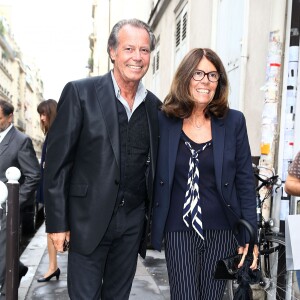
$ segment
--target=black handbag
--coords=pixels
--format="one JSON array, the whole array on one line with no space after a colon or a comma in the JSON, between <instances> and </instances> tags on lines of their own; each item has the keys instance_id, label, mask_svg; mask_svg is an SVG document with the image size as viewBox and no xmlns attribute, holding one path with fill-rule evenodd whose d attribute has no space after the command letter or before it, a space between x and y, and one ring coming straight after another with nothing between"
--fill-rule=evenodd
<instances>
[{"instance_id":1,"label":"black handbag","mask_svg":"<svg viewBox=\"0 0 300 300\"><path fill-rule=\"evenodd\" d=\"M236 275L238 270L238 265L242 257L242 254L237 254L217 261L217 262L214 274L214 278L216 279L227 280L232 280L236 279Z\"/></svg>"},{"instance_id":2,"label":"black handbag","mask_svg":"<svg viewBox=\"0 0 300 300\"><path fill-rule=\"evenodd\" d=\"M216 267L214 273L214 278L216 279L227 280L232 280L237 279L238 265L242 257L242 254L235 254L217 261ZM237 231L239 226L241 225L245 226L249 233L250 237L249 248L248 252L252 257L252 251L253 251L255 235L252 226L246 221L242 219L240 219L235 229Z\"/></svg>"}]
</instances>

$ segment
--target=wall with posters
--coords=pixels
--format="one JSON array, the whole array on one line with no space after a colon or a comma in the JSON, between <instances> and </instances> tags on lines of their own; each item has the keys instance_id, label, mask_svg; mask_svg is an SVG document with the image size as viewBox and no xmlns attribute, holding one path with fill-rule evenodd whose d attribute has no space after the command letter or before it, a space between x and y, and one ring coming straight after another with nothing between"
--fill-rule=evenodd
<instances>
[{"instance_id":1,"label":"wall with posters","mask_svg":"<svg viewBox=\"0 0 300 300\"><path fill-rule=\"evenodd\" d=\"M291 204L290 198L284 191L284 182L286 179L289 166L297 152L300 151L300 141L296 134L298 132L296 126L300 123L300 109L299 78L299 49L300 17L299 13L300 9L300 0L290 0L289 2L287 27L286 31L285 60L283 74L282 105L281 110L280 133L279 138L278 161L278 174L283 181L283 185L278 193L275 194L275 199L272 214L275 219L280 231L284 233L285 221L287 215L295 213L295 210ZM298 116L296 113L298 110Z\"/></svg>"},{"instance_id":2,"label":"wall with posters","mask_svg":"<svg viewBox=\"0 0 300 300\"><path fill-rule=\"evenodd\" d=\"M298 77L299 55L299 48L300 16L299 12L300 10L300 1L294 1L292 7L291 20L290 37L288 53L288 63L287 82L286 89L282 92L286 94L286 100L285 107L282 108L282 112L285 114L283 126L283 148L283 152L282 169L281 176L284 181L286 179L288 167L295 155L300 149L295 149L295 125L296 111L298 91Z\"/></svg>"}]
</instances>

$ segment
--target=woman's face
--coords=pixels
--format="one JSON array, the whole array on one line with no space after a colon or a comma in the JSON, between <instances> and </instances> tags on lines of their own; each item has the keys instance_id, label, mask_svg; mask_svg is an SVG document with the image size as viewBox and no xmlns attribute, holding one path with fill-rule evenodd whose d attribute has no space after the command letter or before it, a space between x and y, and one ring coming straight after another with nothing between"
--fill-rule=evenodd
<instances>
[{"instance_id":1,"label":"woman's face","mask_svg":"<svg viewBox=\"0 0 300 300\"><path fill-rule=\"evenodd\" d=\"M47 116L45 116L47 115L43 113L41 114L40 115L40 122L41 122L43 127L45 128L49 127L49 120Z\"/></svg>"},{"instance_id":2,"label":"woman's face","mask_svg":"<svg viewBox=\"0 0 300 300\"><path fill-rule=\"evenodd\" d=\"M218 85L218 81L213 82L208 79L208 75L212 81L218 78L218 73L216 68L206 57L203 57L199 63L194 73L195 75L190 79L189 89L190 93L197 105L203 106L205 108L212 100L215 94ZM213 72L217 72L217 73L212 73L204 75L202 79L198 81L193 79L199 77L200 72L198 71L202 71L206 73Z\"/></svg>"}]
</instances>

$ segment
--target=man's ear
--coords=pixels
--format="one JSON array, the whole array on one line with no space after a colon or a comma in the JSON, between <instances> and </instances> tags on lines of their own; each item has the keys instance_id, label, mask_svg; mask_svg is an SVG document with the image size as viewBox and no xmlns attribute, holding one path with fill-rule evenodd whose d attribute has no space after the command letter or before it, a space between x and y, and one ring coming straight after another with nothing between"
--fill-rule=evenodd
<instances>
[{"instance_id":1,"label":"man's ear","mask_svg":"<svg viewBox=\"0 0 300 300\"><path fill-rule=\"evenodd\" d=\"M114 61L116 56L116 50L115 49L111 47L109 53L110 53L110 57L112 61Z\"/></svg>"},{"instance_id":2,"label":"man's ear","mask_svg":"<svg viewBox=\"0 0 300 300\"><path fill-rule=\"evenodd\" d=\"M12 123L13 121L13 113L11 113L8 117L9 122Z\"/></svg>"}]
</instances>

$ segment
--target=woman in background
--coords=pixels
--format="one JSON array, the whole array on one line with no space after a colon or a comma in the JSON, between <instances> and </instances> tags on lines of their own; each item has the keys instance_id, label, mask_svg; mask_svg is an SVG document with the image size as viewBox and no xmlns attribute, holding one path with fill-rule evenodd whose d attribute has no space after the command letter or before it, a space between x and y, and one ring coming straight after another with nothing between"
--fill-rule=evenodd
<instances>
[{"instance_id":1,"label":"woman in background","mask_svg":"<svg viewBox=\"0 0 300 300\"><path fill-rule=\"evenodd\" d=\"M239 266L243 264L248 248L247 237L242 231L240 236L234 236L233 230L240 218L249 221L256 233L256 201L250 149L244 115L238 111L229 109L228 100L229 85L225 69L218 55L210 49L197 48L190 51L178 67L169 92L163 104L159 119L160 139L154 187L153 213L151 239L154 249L161 250L163 238L165 242L165 252L172 300L200 300L222 299L227 280L215 280L213 275L217 260L236 253L237 246L239 252L244 254ZM257 266L258 249L255 245L253 253L253 263L250 268L254 270Z\"/></svg>"},{"instance_id":2,"label":"woman in background","mask_svg":"<svg viewBox=\"0 0 300 300\"><path fill-rule=\"evenodd\" d=\"M46 153L47 143L47 135L52 124L56 116L57 103L54 99L50 99L41 102L37 107L37 111L40 116L40 123L42 131L45 135L45 139L42 150L41 161L41 179L38 191L37 192L37 201L44 204L43 192L43 188L44 184L43 185L44 166ZM47 233L47 243L49 259L49 264L48 271L42 277L37 280L39 282L45 282L49 281L52 277L56 277L58 281L60 274L60 270L57 265L57 252L54 246L52 241Z\"/></svg>"}]
</instances>

